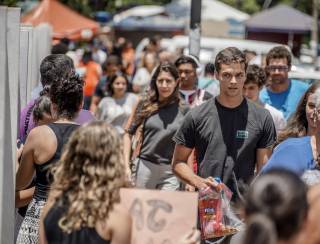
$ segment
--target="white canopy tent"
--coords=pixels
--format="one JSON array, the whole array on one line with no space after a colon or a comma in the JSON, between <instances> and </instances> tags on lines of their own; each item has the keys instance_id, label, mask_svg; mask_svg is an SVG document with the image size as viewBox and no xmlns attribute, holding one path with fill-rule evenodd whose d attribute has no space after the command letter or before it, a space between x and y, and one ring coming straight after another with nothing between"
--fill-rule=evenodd
<instances>
[{"instance_id":1,"label":"white canopy tent","mask_svg":"<svg viewBox=\"0 0 320 244\"><path fill-rule=\"evenodd\" d=\"M246 20L251 16L217 0L202 0L202 20L210 20L223 21L229 19L233 19L238 21L242 21ZM173 0L170 4L166 5L166 11L171 14L177 17L188 18L190 14L191 0Z\"/></svg>"},{"instance_id":2,"label":"white canopy tent","mask_svg":"<svg viewBox=\"0 0 320 244\"><path fill-rule=\"evenodd\" d=\"M232 36L237 37L242 37L244 33L244 27L243 22L249 18L249 15L234 8L217 0L202 0L202 12L201 16L202 20L202 34L205 36L228 37ZM171 16L178 19L182 18L188 20L190 17L191 0L175 0L170 3L166 5L166 12Z\"/></svg>"}]
</instances>

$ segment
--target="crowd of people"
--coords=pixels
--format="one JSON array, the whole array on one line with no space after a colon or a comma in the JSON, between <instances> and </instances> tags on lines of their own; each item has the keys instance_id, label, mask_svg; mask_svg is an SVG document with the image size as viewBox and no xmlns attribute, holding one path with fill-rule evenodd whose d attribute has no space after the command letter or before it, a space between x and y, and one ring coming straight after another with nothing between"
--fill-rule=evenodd
<instances>
[{"instance_id":1,"label":"crowd of people","mask_svg":"<svg viewBox=\"0 0 320 244\"><path fill-rule=\"evenodd\" d=\"M21 112L18 138L16 184L16 244L32 243L103 243L130 244L132 221L129 213L120 206L120 187L131 187L156 190L185 191L197 191L209 187L219 192L219 179L233 192L231 208L245 223L244 229L235 235L209 240L200 240L199 230L192 230L181 238L181 244L204 243L236 243L245 244L306 243L315 244L320 242L319 222L315 216L319 207L320 177L320 81L311 85L287 78L291 67L291 52L285 47L279 46L272 48L266 56L265 67L250 63L244 52L235 47L226 48L220 51L212 62L205 65L205 72L201 71L202 65L195 56L161 50L159 37L154 37L139 57L135 55L135 51L130 42L121 37L111 46L92 46L78 57L76 52L68 48L69 40L63 40L52 49L52 54L43 59L40 66L41 82L41 92L35 96Z\"/></svg>"}]
</instances>

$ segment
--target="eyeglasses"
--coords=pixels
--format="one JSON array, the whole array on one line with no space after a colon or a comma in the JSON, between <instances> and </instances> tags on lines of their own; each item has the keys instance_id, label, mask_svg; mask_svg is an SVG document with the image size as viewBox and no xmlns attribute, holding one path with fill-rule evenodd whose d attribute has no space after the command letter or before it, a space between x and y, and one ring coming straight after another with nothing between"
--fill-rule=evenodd
<instances>
[{"instance_id":1,"label":"eyeglasses","mask_svg":"<svg viewBox=\"0 0 320 244\"><path fill-rule=\"evenodd\" d=\"M281 72L286 71L288 71L289 67L284 65L269 65L271 66L267 66L266 69L268 71L273 71L273 72L277 70Z\"/></svg>"}]
</instances>

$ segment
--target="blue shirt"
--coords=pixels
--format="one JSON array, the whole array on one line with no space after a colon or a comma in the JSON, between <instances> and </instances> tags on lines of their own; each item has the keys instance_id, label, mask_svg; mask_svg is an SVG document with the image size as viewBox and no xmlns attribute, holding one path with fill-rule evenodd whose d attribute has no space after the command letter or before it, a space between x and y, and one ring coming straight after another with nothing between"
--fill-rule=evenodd
<instances>
[{"instance_id":1,"label":"blue shirt","mask_svg":"<svg viewBox=\"0 0 320 244\"><path fill-rule=\"evenodd\" d=\"M310 169L314 169L316 164L313 156L311 144L311 139L310 135L305 137L295 138L290 138L284 141L277 146L268 162L265 164L260 173L265 173L272 169L279 168L283 168L292 171L299 175L303 175L304 171Z\"/></svg>"},{"instance_id":2,"label":"blue shirt","mask_svg":"<svg viewBox=\"0 0 320 244\"><path fill-rule=\"evenodd\" d=\"M288 119L292 113L294 113L298 104L300 99L308 88L310 86L309 85L301 81L297 80L291 80L288 88L285 92L275 93L265 88L262 89L260 93L260 100L264 103L266 103L274 107L282 112L286 120L288 120Z\"/></svg>"}]
</instances>

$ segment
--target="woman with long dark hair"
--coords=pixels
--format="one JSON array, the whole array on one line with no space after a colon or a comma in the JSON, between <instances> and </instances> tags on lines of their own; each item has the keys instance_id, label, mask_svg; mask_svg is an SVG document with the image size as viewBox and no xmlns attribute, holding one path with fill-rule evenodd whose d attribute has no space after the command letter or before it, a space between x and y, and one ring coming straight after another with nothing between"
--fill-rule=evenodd
<instances>
[{"instance_id":1,"label":"woman with long dark hair","mask_svg":"<svg viewBox=\"0 0 320 244\"><path fill-rule=\"evenodd\" d=\"M59 161L53 169L53 182L47 203L43 210L41 221L40 239L42 244L46 243L51 244L59 243L70 244L109 243L126 244L130 243L131 229L131 218L128 212L119 206L120 198L120 188L125 185L125 166L123 161L122 146L121 139L114 128L104 122L100 121L85 125L76 130L71 136Z\"/></svg>"},{"instance_id":2,"label":"woman with long dark hair","mask_svg":"<svg viewBox=\"0 0 320 244\"><path fill-rule=\"evenodd\" d=\"M179 96L179 75L176 68L173 64L165 62L159 65L156 69L151 79L150 87L147 95L140 100L136 109L131 116L128 121L126 133L124 139L124 150L127 164L129 161L132 141L131 140L132 136L140 133L141 137L140 144L135 146L135 152L140 147L139 153L136 153L137 156L134 165L136 165L136 172L134 172L136 186L141 188L156 189L162 189L175 190L179 188L179 183L177 179L174 175L171 169L171 162L174 149L174 143L172 138L176 131L179 127L184 117L185 109L181 106Z\"/></svg>"},{"instance_id":3,"label":"woman with long dark hair","mask_svg":"<svg viewBox=\"0 0 320 244\"><path fill-rule=\"evenodd\" d=\"M315 92L319 87L320 89L320 81L317 81L311 85L305 93L301 98L299 102L295 112L290 118L285 128L278 136L277 143L280 143L285 140L292 137L301 137L309 135L310 136L314 134L316 134L316 126L314 126L313 119L311 119L310 114L307 114L308 102L309 96L315 93Z\"/></svg>"},{"instance_id":4,"label":"woman with long dark hair","mask_svg":"<svg viewBox=\"0 0 320 244\"><path fill-rule=\"evenodd\" d=\"M83 81L73 72L65 77L56 77L56 81L50 86L49 95L51 102L51 115L55 122L33 128L27 138L23 150L19 167L16 176L16 191L25 189L30 183L35 172L36 176L35 185L35 191L31 203L29 204L27 212L19 231L17 243L39 243L39 234L38 236L40 212L46 201L51 182L49 168L59 160L63 147L70 135L79 125L73 122L81 109L83 100Z\"/></svg>"},{"instance_id":5,"label":"woman with long dark hair","mask_svg":"<svg viewBox=\"0 0 320 244\"><path fill-rule=\"evenodd\" d=\"M278 140L280 144L276 146L270 159L262 169L262 173L270 170L274 168L285 168L294 172L302 176L306 182L310 185L320 182L320 133L320 82L316 82L309 88L301 99L295 112L289 122L286 128L279 136Z\"/></svg>"}]
</instances>

